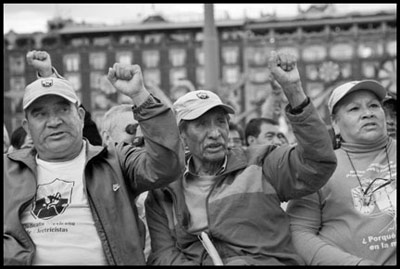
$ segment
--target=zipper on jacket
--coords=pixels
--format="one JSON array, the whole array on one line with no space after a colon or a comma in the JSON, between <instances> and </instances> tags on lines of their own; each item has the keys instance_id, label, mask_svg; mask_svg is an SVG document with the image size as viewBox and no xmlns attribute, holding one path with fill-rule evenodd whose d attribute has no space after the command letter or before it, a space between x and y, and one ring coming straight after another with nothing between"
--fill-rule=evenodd
<instances>
[{"instance_id":1,"label":"zipper on jacket","mask_svg":"<svg viewBox=\"0 0 400 269\"><path fill-rule=\"evenodd\" d=\"M94 214L95 215L94 220L95 222L97 219L97 222L101 227L104 235L106 239L105 242L109 250L111 257L112 260L110 262L107 257L107 260L110 266L111 265L116 265L116 263L114 255L111 247L109 241L108 237L100 218L95 205L93 201L89 192L88 188L86 188L87 192L88 199L92 214ZM97 231L97 227L95 224L96 229ZM108 256L107 254L106 257Z\"/></svg>"},{"instance_id":2,"label":"zipper on jacket","mask_svg":"<svg viewBox=\"0 0 400 269\"><path fill-rule=\"evenodd\" d=\"M32 265L34 257L36 253L36 246L28 233L24 227L21 222L21 216L23 211L31 204L35 197L36 193L35 193L33 197L29 200L27 202L23 203L18 212L18 217L20 221L19 222L22 227L23 232L28 240L33 250L33 255L30 255L28 262L28 265Z\"/></svg>"}]
</instances>

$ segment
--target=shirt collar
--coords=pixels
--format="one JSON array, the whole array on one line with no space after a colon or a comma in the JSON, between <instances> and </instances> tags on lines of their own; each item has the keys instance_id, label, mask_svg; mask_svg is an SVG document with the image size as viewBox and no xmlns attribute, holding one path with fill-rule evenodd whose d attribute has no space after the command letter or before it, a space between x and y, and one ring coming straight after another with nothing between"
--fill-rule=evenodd
<instances>
[{"instance_id":1,"label":"shirt collar","mask_svg":"<svg viewBox=\"0 0 400 269\"><path fill-rule=\"evenodd\" d=\"M191 165L193 161L192 160L192 156L190 156L187 160L185 166L184 177L186 177L189 173L194 175L196 174L191 171L190 172L190 167L193 167L193 165ZM225 155L224 163L222 165L220 169L216 174L217 175L218 175L224 172L226 168L227 162L227 155Z\"/></svg>"}]
</instances>

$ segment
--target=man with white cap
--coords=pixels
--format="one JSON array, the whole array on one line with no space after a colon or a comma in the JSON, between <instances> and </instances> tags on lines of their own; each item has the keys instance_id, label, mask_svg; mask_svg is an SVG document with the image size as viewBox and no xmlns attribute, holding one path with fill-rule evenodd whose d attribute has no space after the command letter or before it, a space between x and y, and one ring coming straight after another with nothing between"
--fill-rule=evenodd
<instances>
[{"instance_id":1,"label":"man with white cap","mask_svg":"<svg viewBox=\"0 0 400 269\"><path fill-rule=\"evenodd\" d=\"M287 210L291 218L291 229L295 248L308 265L395 265L397 257L397 221L396 217L397 179L396 141L387 135L387 131L384 111L381 104L386 95L386 90L379 82L372 80L361 80L348 82L334 89L329 99L328 106L334 130L340 139L340 148L335 150L338 163L337 168L329 181L316 193L289 202Z\"/></svg>"},{"instance_id":2,"label":"man with white cap","mask_svg":"<svg viewBox=\"0 0 400 269\"><path fill-rule=\"evenodd\" d=\"M181 97L174 104L178 125L183 142L187 148L186 169L182 178L160 189L150 191L146 203L146 215L151 239L152 249L148 261L148 265L221 265L254 265L303 264L302 260L295 252L291 242L288 217L280 206L280 202L312 193L325 184L336 167L336 160L326 127L302 88L295 58L290 55L273 53L269 59L271 71L281 85L290 103L285 110L293 126L299 142L296 147L277 147L273 145L261 145L250 150L239 148L229 148L227 144L229 131L229 114L235 113L231 107L222 103L221 99L213 92L204 90L192 91Z\"/></svg>"},{"instance_id":3,"label":"man with white cap","mask_svg":"<svg viewBox=\"0 0 400 269\"><path fill-rule=\"evenodd\" d=\"M138 216L135 199L139 194L151 189L166 185L182 174L184 166L184 153L173 111L155 97L151 96L144 86L140 66L115 63L108 73L108 78L118 91L132 98L134 118L138 121L146 141L144 147L136 147L121 143L113 147L93 146L82 136L85 110L79 106L80 101L71 84L64 79L52 76L38 79L26 87L23 99L23 107L25 114L23 126L33 139L34 148L24 149L4 155L3 170L4 203L3 254L5 265L128 265L145 264L144 250L144 227ZM45 76L51 75L51 70L48 71Z\"/></svg>"}]
</instances>

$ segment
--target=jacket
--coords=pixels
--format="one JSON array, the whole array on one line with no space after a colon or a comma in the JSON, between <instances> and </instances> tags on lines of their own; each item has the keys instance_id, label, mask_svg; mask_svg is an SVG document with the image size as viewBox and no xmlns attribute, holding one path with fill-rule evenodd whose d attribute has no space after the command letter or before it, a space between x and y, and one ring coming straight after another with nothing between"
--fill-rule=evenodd
<instances>
[{"instance_id":1,"label":"jacket","mask_svg":"<svg viewBox=\"0 0 400 269\"><path fill-rule=\"evenodd\" d=\"M146 264L143 252L144 244L144 227L138 216L134 200L141 192L163 186L174 180L182 174L184 167L184 152L172 110L150 95L148 100L140 106L133 109L135 119L139 120L146 142L144 148L138 148L125 144L118 144L108 147L93 146L86 140L86 153L87 159L85 164L84 173L89 204L107 261L111 265ZM21 265L31 265L35 252L35 245L22 225L20 220L21 212L33 201L36 191L36 164L35 160L36 150L31 148L18 151L4 155L4 172L3 176L4 184L4 222L3 233L4 255L4 264Z\"/></svg>"},{"instance_id":2,"label":"jacket","mask_svg":"<svg viewBox=\"0 0 400 269\"><path fill-rule=\"evenodd\" d=\"M289 218L280 206L280 202L313 193L324 185L336 168L336 159L327 129L310 101L300 114L295 115L287 113L298 142L298 146L266 146L250 147L246 150L242 149L232 149L228 151L225 167L216 180L206 200L206 208L208 216L208 234L215 246L225 265L236 264L304 264L301 258L295 253L289 228ZM152 250L147 263L153 265L210 265L212 261L196 235L188 232L190 216L185 200L182 178L165 187L150 191L146 203L146 216L151 238L151 246Z\"/></svg>"}]
</instances>

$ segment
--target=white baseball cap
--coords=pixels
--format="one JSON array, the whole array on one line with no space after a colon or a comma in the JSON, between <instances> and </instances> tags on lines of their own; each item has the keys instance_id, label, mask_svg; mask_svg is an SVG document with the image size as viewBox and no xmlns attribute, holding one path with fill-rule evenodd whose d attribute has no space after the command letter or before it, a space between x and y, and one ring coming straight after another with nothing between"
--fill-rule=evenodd
<instances>
[{"instance_id":1,"label":"white baseball cap","mask_svg":"<svg viewBox=\"0 0 400 269\"><path fill-rule=\"evenodd\" d=\"M386 94L386 89L378 82L374 80L363 80L361 81L352 81L341 85L334 89L329 98L328 105L329 111L331 115L336 104L341 100L347 95L352 92L359 90L367 90L371 91L376 94L379 100L381 101L385 98Z\"/></svg>"},{"instance_id":2,"label":"white baseball cap","mask_svg":"<svg viewBox=\"0 0 400 269\"><path fill-rule=\"evenodd\" d=\"M179 98L174 102L173 107L176 113L177 123L179 124L181 120L193 120L199 117L211 109L217 107L222 107L227 113L231 114L235 113L234 109L230 106L222 103L221 99L214 92L205 90L198 90L187 93Z\"/></svg>"},{"instance_id":3,"label":"white baseball cap","mask_svg":"<svg viewBox=\"0 0 400 269\"><path fill-rule=\"evenodd\" d=\"M37 99L45 95L57 95L62 97L66 99L72 103L80 103L79 99L74 90L72 84L68 81L64 79L53 77L49 78L41 78L36 80L30 84L25 88L25 93L23 97L23 111Z\"/></svg>"}]
</instances>

